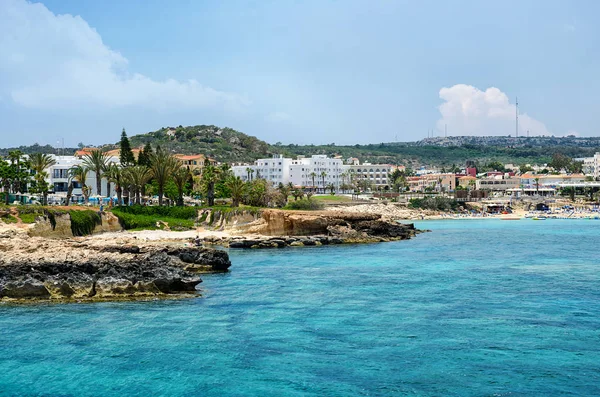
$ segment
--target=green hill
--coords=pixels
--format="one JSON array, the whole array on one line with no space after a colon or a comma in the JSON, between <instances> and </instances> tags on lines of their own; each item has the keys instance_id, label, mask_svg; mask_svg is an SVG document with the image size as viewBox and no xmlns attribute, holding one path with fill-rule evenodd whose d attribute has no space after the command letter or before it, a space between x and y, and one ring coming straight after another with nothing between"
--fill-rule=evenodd
<instances>
[{"instance_id":1,"label":"green hill","mask_svg":"<svg viewBox=\"0 0 600 397\"><path fill-rule=\"evenodd\" d=\"M174 152L185 154L192 154L201 153L214 158L222 162L249 162L272 154L270 145L256 138L227 127L223 128L211 125L184 126L162 128L156 131L130 137L131 147L137 147L142 146L149 142L154 146L159 145Z\"/></svg>"}]
</instances>

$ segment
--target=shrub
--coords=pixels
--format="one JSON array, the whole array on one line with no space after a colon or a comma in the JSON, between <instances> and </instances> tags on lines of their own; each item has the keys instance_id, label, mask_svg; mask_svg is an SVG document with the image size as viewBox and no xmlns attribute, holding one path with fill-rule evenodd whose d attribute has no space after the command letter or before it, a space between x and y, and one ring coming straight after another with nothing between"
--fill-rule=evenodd
<instances>
[{"instance_id":1,"label":"shrub","mask_svg":"<svg viewBox=\"0 0 600 397\"><path fill-rule=\"evenodd\" d=\"M91 235L97 225L101 225L102 221L100 216L97 212L90 210L78 211L74 210L69 212L70 216L71 226L71 230L74 236L80 236Z\"/></svg>"},{"instance_id":2,"label":"shrub","mask_svg":"<svg viewBox=\"0 0 600 397\"><path fill-rule=\"evenodd\" d=\"M123 228L128 230L135 229L141 229L152 230L162 228L163 223L167 223L172 230L184 230L193 229L198 211L198 207L177 207L155 206L137 206L121 206L113 208L112 213L118 217L120 223Z\"/></svg>"},{"instance_id":3,"label":"shrub","mask_svg":"<svg viewBox=\"0 0 600 397\"><path fill-rule=\"evenodd\" d=\"M289 202L285 209L292 210L320 210L323 208L323 204L311 198L307 199L303 199Z\"/></svg>"},{"instance_id":4,"label":"shrub","mask_svg":"<svg viewBox=\"0 0 600 397\"><path fill-rule=\"evenodd\" d=\"M416 208L433 210L444 211L450 211L457 210L459 203L455 200L445 197L441 197L427 197L420 199L411 199L409 205L410 208Z\"/></svg>"}]
</instances>

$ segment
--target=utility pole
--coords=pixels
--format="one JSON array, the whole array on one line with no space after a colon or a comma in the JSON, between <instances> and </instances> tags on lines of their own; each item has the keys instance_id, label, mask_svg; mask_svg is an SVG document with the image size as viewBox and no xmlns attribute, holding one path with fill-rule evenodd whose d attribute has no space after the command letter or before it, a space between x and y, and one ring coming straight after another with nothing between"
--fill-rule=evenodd
<instances>
[{"instance_id":1,"label":"utility pole","mask_svg":"<svg viewBox=\"0 0 600 397\"><path fill-rule=\"evenodd\" d=\"M518 97L516 97L516 138L518 138L519 128L518 115L519 117L518 110Z\"/></svg>"}]
</instances>

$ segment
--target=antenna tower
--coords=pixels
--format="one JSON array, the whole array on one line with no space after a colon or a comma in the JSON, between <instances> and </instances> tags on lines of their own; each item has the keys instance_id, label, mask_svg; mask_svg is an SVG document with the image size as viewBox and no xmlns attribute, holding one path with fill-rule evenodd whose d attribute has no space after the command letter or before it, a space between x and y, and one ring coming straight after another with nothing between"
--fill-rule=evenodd
<instances>
[{"instance_id":1,"label":"antenna tower","mask_svg":"<svg viewBox=\"0 0 600 397\"><path fill-rule=\"evenodd\" d=\"M518 117L519 119L518 106L518 97L516 97L516 138L518 138L519 128L519 122Z\"/></svg>"}]
</instances>

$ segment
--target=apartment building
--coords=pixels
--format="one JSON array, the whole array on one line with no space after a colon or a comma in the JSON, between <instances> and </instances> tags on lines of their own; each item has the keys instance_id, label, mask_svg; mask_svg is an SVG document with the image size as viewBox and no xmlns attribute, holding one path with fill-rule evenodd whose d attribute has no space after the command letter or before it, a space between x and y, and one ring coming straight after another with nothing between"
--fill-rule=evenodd
<instances>
[{"instance_id":1,"label":"apartment building","mask_svg":"<svg viewBox=\"0 0 600 397\"><path fill-rule=\"evenodd\" d=\"M452 173L440 173L436 174L426 174L414 177L406 178L409 186L409 190L413 192L425 192L429 191L442 192L451 192L455 190L456 186L456 176Z\"/></svg>"},{"instance_id":2,"label":"apartment building","mask_svg":"<svg viewBox=\"0 0 600 397\"><path fill-rule=\"evenodd\" d=\"M577 158L573 160L584 162L583 163L583 171L586 175L590 175L595 178L600 178L600 152L596 152L593 157L581 158Z\"/></svg>"},{"instance_id":3,"label":"apartment building","mask_svg":"<svg viewBox=\"0 0 600 397\"><path fill-rule=\"evenodd\" d=\"M486 190L500 192L505 192L510 189L518 189L521 182L519 178L509 176L499 175L492 176L483 178L476 180L476 190Z\"/></svg>"},{"instance_id":4,"label":"apartment building","mask_svg":"<svg viewBox=\"0 0 600 397\"><path fill-rule=\"evenodd\" d=\"M296 186L308 187L322 190L326 188L331 184L338 190L342 182L341 174L346 170L342 160L337 158L329 158L325 155L314 155L308 158L300 156L297 159L285 158L281 155L276 155L271 158L258 159L251 165L233 166L232 170L235 176L239 176L244 181L259 178L269 181L273 186L277 186L281 183L286 184L291 183Z\"/></svg>"},{"instance_id":5,"label":"apartment building","mask_svg":"<svg viewBox=\"0 0 600 397\"><path fill-rule=\"evenodd\" d=\"M391 182L388 175L398 168L404 170L404 166L382 165L375 165L366 163L362 165L352 165L348 166L348 171L354 180L367 180L370 184L376 188L385 188L385 186L391 187Z\"/></svg>"}]
</instances>

